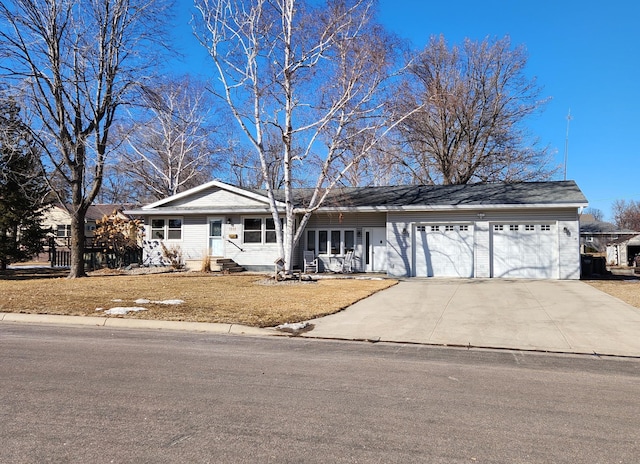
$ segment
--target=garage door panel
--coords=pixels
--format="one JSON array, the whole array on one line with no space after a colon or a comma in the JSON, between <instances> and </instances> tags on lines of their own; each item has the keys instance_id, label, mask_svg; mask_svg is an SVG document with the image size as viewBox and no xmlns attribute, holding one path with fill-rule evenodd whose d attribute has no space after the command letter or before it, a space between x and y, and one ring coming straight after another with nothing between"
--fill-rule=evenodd
<instances>
[{"instance_id":1,"label":"garage door panel","mask_svg":"<svg viewBox=\"0 0 640 464\"><path fill-rule=\"evenodd\" d=\"M557 239L555 231L555 225L547 224L508 224L503 225L493 225L492 230L492 277L521 278L554 278L557 274Z\"/></svg>"},{"instance_id":2,"label":"garage door panel","mask_svg":"<svg viewBox=\"0 0 640 464\"><path fill-rule=\"evenodd\" d=\"M436 277L473 277L473 231L470 225L446 225L441 225L416 226L416 249L415 256L416 276Z\"/></svg>"}]
</instances>

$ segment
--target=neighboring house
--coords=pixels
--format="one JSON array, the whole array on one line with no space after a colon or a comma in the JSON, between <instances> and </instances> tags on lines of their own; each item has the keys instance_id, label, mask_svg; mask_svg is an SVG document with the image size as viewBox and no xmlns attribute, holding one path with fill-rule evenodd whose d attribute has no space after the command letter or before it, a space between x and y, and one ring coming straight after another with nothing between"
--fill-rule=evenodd
<instances>
[{"instance_id":1,"label":"neighboring house","mask_svg":"<svg viewBox=\"0 0 640 464\"><path fill-rule=\"evenodd\" d=\"M582 252L589 253L604 253L608 245L615 242L626 240L638 234L637 232L626 230L621 230L611 223L597 220L590 214L582 214L580 217L580 243Z\"/></svg>"},{"instance_id":2,"label":"neighboring house","mask_svg":"<svg viewBox=\"0 0 640 464\"><path fill-rule=\"evenodd\" d=\"M71 216L62 205L53 205L44 215L42 226L46 229L50 229L55 239L57 247L68 247L70 243L71 231ZM127 208L131 208L135 205L113 204L97 204L89 206L85 218L85 238L90 242L94 235L98 220L100 220L105 216L109 216L115 213L124 218L128 217L122 212Z\"/></svg>"},{"instance_id":3,"label":"neighboring house","mask_svg":"<svg viewBox=\"0 0 640 464\"><path fill-rule=\"evenodd\" d=\"M313 214L296 249L294 267L302 267L302 250L312 250L319 261L320 271L337 269L347 252L354 251L353 269L357 272L378 272L394 276L492 277L523 278L576 279L580 278L579 209L587 206L587 200L574 181L528 183L344 188L332 191L324 205ZM167 247L179 247L189 268L198 268L205 255L229 258L249 270L273 271L278 255L274 225L265 191L235 187L218 181L214 181L126 213L144 217L148 249L147 254L161 241ZM297 207L303 206L311 190L301 189L295 191Z\"/></svg>"}]
</instances>

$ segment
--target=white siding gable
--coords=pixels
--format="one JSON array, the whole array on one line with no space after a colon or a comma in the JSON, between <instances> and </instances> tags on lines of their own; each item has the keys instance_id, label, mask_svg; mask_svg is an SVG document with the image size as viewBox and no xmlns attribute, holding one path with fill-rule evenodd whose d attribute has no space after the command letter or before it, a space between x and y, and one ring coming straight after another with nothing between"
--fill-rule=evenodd
<instances>
[{"instance_id":1,"label":"white siding gable","mask_svg":"<svg viewBox=\"0 0 640 464\"><path fill-rule=\"evenodd\" d=\"M192 207L196 208L219 207L267 206L266 197L264 202L216 187L197 192L191 195L177 199L162 206L165 207Z\"/></svg>"}]
</instances>

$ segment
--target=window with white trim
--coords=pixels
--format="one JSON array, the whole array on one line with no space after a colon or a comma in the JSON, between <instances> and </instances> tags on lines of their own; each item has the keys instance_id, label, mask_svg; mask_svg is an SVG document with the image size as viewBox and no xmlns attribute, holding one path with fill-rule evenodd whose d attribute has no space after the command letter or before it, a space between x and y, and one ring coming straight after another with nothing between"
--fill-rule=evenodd
<instances>
[{"instance_id":1,"label":"window with white trim","mask_svg":"<svg viewBox=\"0 0 640 464\"><path fill-rule=\"evenodd\" d=\"M182 228L183 222L182 218L173 217L171 218L155 218L151 219L151 238L157 240L182 240Z\"/></svg>"},{"instance_id":2,"label":"window with white trim","mask_svg":"<svg viewBox=\"0 0 640 464\"><path fill-rule=\"evenodd\" d=\"M503 231L504 226L501 224L495 224L494 227L494 231Z\"/></svg>"},{"instance_id":3,"label":"window with white trim","mask_svg":"<svg viewBox=\"0 0 640 464\"><path fill-rule=\"evenodd\" d=\"M313 251L318 255L344 255L346 252L355 250L356 240L356 234L354 229L318 229L320 230L307 229L307 240L306 249Z\"/></svg>"},{"instance_id":4,"label":"window with white trim","mask_svg":"<svg viewBox=\"0 0 640 464\"><path fill-rule=\"evenodd\" d=\"M315 257L316 251L316 231L314 230L307 230L307 246L306 250L309 251L313 251Z\"/></svg>"},{"instance_id":5,"label":"window with white trim","mask_svg":"<svg viewBox=\"0 0 640 464\"><path fill-rule=\"evenodd\" d=\"M454 226L452 225L445 225L445 231L454 231Z\"/></svg>"},{"instance_id":6,"label":"window with white trim","mask_svg":"<svg viewBox=\"0 0 640 464\"><path fill-rule=\"evenodd\" d=\"M265 223L265 243L275 243L277 242L276 235L276 231L275 222L273 218L272 217L270 218L266 218Z\"/></svg>"},{"instance_id":7,"label":"window with white trim","mask_svg":"<svg viewBox=\"0 0 640 464\"><path fill-rule=\"evenodd\" d=\"M440 230L440 226L438 225L432 225L430 228L431 231L434 232L438 231Z\"/></svg>"},{"instance_id":8,"label":"window with white trim","mask_svg":"<svg viewBox=\"0 0 640 464\"><path fill-rule=\"evenodd\" d=\"M535 230L535 226L532 224L526 224L525 227L525 231L533 231Z\"/></svg>"},{"instance_id":9,"label":"window with white trim","mask_svg":"<svg viewBox=\"0 0 640 464\"><path fill-rule=\"evenodd\" d=\"M71 225L69 224L67 225L57 225L56 234L57 237L63 238L70 237L71 235Z\"/></svg>"},{"instance_id":10,"label":"window with white trim","mask_svg":"<svg viewBox=\"0 0 640 464\"><path fill-rule=\"evenodd\" d=\"M416 231L419 232L425 232L426 230L426 226L422 225L420 226L416 226Z\"/></svg>"},{"instance_id":11,"label":"window with white trim","mask_svg":"<svg viewBox=\"0 0 640 464\"><path fill-rule=\"evenodd\" d=\"M243 218L243 243L262 243L262 218Z\"/></svg>"},{"instance_id":12,"label":"window with white trim","mask_svg":"<svg viewBox=\"0 0 640 464\"><path fill-rule=\"evenodd\" d=\"M469 225L460 225L459 228L460 231L468 231L469 229Z\"/></svg>"},{"instance_id":13,"label":"window with white trim","mask_svg":"<svg viewBox=\"0 0 640 464\"><path fill-rule=\"evenodd\" d=\"M248 244L253 243L259 244L270 243L276 243L276 233L275 222L272 217L245 217L243 220L243 242Z\"/></svg>"},{"instance_id":14,"label":"window with white trim","mask_svg":"<svg viewBox=\"0 0 640 464\"><path fill-rule=\"evenodd\" d=\"M543 224L540 226L540 230L543 231L550 231L551 229L551 228L550 224Z\"/></svg>"},{"instance_id":15,"label":"window with white trim","mask_svg":"<svg viewBox=\"0 0 640 464\"><path fill-rule=\"evenodd\" d=\"M515 224L510 224L509 226L509 230L512 231L518 231L519 229L519 225Z\"/></svg>"},{"instance_id":16,"label":"window with white trim","mask_svg":"<svg viewBox=\"0 0 640 464\"><path fill-rule=\"evenodd\" d=\"M345 230L344 232L343 249L345 253L350 251L354 251L355 249L355 231L353 230Z\"/></svg>"},{"instance_id":17,"label":"window with white trim","mask_svg":"<svg viewBox=\"0 0 640 464\"><path fill-rule=\"evenodd\" d=\"M341 254L341 242L342 242L341 238L342 234L340 230L331 230L330 233L330 253L336 255Z\"/></svg>"}]
</instances>

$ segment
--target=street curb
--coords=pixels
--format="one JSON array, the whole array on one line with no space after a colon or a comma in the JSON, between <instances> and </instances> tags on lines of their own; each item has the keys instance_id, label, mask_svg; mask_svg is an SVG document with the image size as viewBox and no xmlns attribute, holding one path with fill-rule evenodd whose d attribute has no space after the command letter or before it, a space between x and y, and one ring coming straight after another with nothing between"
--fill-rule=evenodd
<instances>
[{"instance_id":1,"label":"street curb","mask_svg":"<svg viewBox=\"0 0 640 464\"><path fill-rule=\"evenodd\" d=\"M109 327L113 328L150 329L237 335L294 337L321 340L345 341L417 345L452 348L481 349L504 351L520 351L524 352L619 358L640 359L640 356L597 352L586 350L555 350L531 347L513 347L481 345L467 345L391 340L382 339L378 337L374 339L368 339L356 337L322 336L315 336L310 332L294 334L279 331L274 328L260 328L236 324L154 320L115 318L88 316L76 316L37 314L13 313L0 313L0 323L45 324Z\"/></svg>"},{"instance_id":2,"label":"street curb","mask_svg":"<svg viewBox=\"0 0 640 464\"><path fill-rule=\"evenodd\" d=\"M59 315L36 314L14 313L0 313L0 322L32 323L57 324L92 326L104 326L106 318L102 317L96 317L90 316L86 317Z\"/></svg>"},{"instance_id":3,"label":"street curb","mask_svg":"<svg viewBox=\"0 0 640 464\"><path fill-rule=\"evenodd\" d=\"M237 324L219 323L211 323L133 319L115 318L88 316L75 316L17 313L0 313L0 322L73 325L110 327L117 328L174 330L224 334L247 335L277 335L273 329L264 329Z\"/></svg>"}]
</instances>

